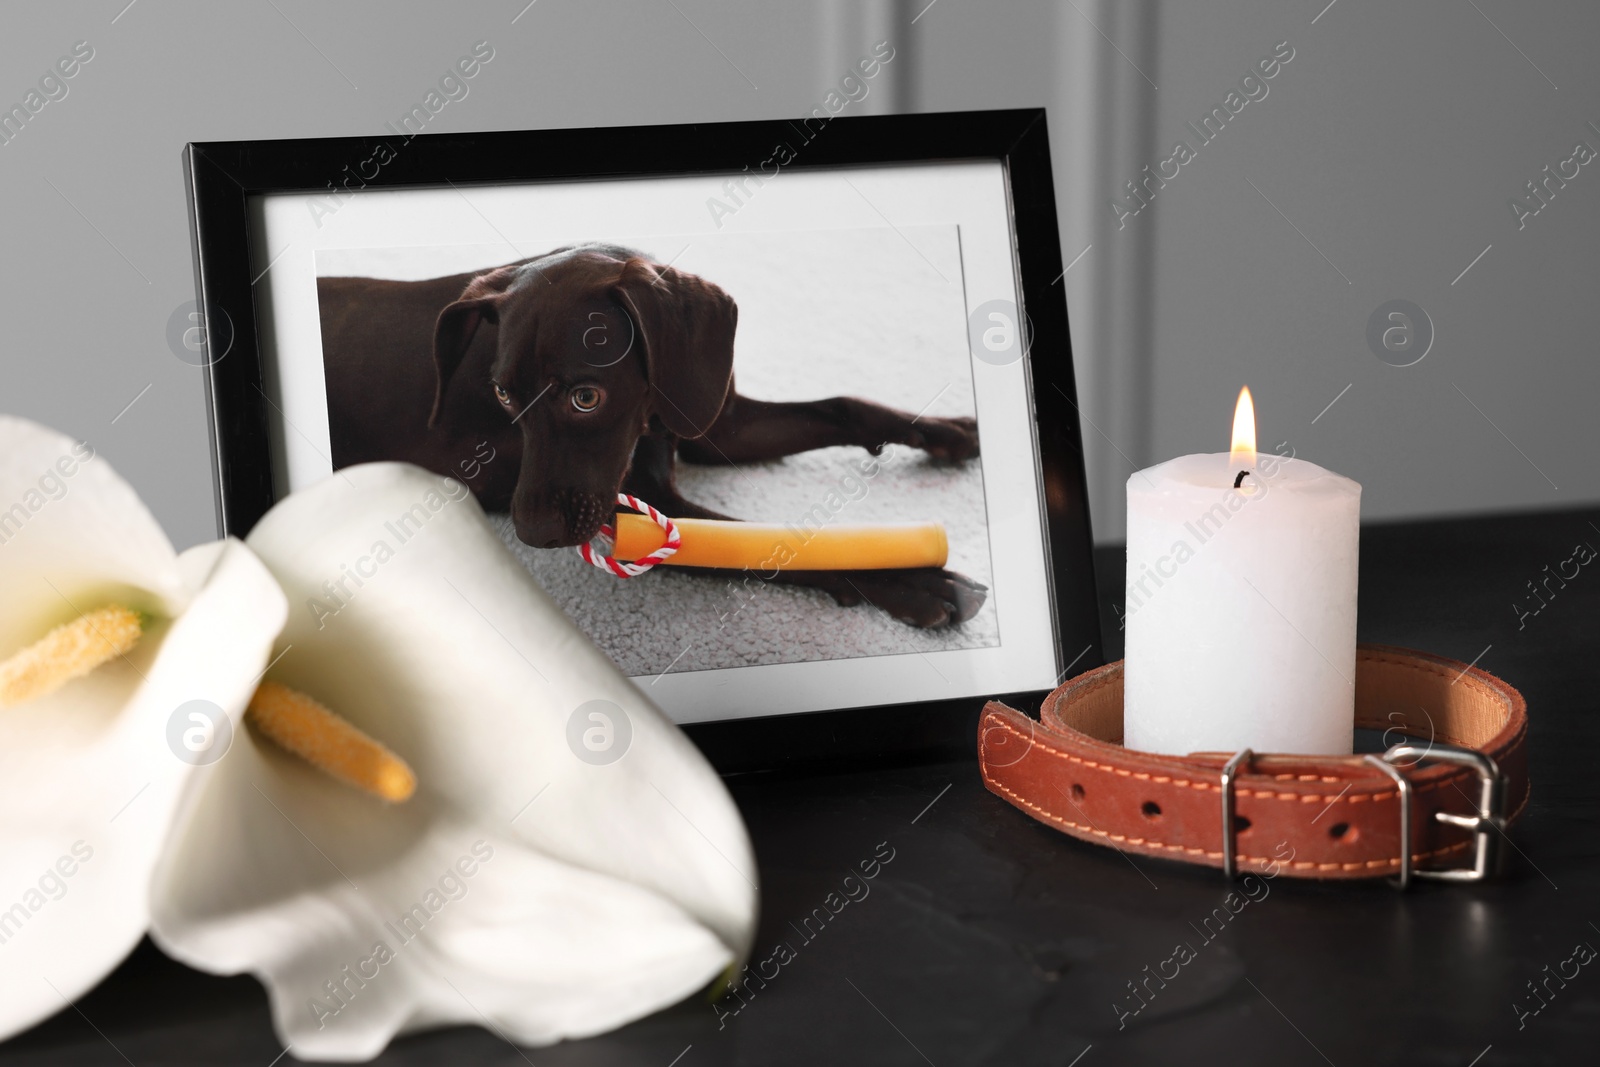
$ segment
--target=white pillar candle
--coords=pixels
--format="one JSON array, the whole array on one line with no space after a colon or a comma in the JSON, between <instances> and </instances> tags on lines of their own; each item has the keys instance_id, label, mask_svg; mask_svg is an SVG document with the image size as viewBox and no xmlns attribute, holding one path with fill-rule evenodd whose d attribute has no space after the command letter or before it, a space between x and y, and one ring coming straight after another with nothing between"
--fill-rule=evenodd
<instances>
[{"instance_id":1,"label":"white pillar candle","mask_svg":"<svg viewBox=\"0 0 1600 1067\"><path fill-rule=\"evenodd\" d=\"M1349 754L1352 750L1360 484L1292 456L1255 456L1253 413L1246 390L1241 396L1233 453L1183 456L1136 473L1127 483L1127 580L1125 610L1124 745L1130 749L1177 754L1199 751ZM1248 414L1248 447L1240 447L1241 421ZM1241 469L1250 473L1234 488Z\"/></svg>"}]
</instances>

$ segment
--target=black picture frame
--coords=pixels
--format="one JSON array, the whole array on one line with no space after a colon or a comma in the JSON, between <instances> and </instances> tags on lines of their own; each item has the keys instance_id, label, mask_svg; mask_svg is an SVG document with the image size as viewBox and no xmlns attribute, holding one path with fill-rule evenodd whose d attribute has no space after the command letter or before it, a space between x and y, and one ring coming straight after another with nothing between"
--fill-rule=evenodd
<instances>
[{"instance_id":1,"label":"black picture frame","mask_svg":"<svg viewBox=\"0 0 1600 1067\"><path fill-rule=\"evenodd\" d=\"M1046 117L1043 108L887 116L837 117L804 137L805 148L785 169L984 160L1001 162L1010 203L1018 285L1030 342L1027 354L1043 507L1058 676L1102 663L1087 497ZM273 467L256 280L252 275L251 198L272 193L322 194L350 162L371 157L389 136L189 143L183 157L195 262L197 301L207 323L203 349L219 523L222 534L243 537L275 502ZM364 188L391 189L735 173L769 154L772 144L802 135L800 119L743 122L410 136ZM972 755L982 697L689 724L685 730L724 774ZM1036 707L1044 691L992 694L1017 706Z\"/></svg>"}]
</instances>

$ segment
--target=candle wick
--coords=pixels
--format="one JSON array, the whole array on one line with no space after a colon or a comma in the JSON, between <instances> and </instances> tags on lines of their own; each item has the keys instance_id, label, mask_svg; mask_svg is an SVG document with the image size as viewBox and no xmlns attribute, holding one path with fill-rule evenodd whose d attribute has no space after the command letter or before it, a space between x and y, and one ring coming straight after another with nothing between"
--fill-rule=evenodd
<instances>
[{"instance_id":1,"label":"candle wick","mask_svg":"<svg viewBox=\"0 0 1600 1067\"><path fill-rule=\"evenodd\" d=\"M1246 470L1240 470L1233 484L1233 488L1237 489L1240 488L1243 480L1249 472Z\"/></svg>"}]
</instances>

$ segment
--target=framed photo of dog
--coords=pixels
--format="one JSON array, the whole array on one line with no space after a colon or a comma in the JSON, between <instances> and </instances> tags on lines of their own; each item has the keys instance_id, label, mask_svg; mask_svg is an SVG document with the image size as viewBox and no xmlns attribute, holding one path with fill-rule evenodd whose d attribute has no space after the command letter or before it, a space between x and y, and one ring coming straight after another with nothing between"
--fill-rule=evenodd
<instances>
[{"instance_id":1,"label":"framed photo of dog","mask_svg":"<svg viewBox=\"0 0 1600 1067\"><path fill-rule=\"evenodd\" d=\"M403 460L459 480L509 547L561 607L727 771L971 747L977 713L988 696L1026 700L1101 657L1070 342L1044 111L1013 111L557 131L189 144L186 156L222 528L242 536L279 497L356 463Z\"/></svg>"}]
</instances>

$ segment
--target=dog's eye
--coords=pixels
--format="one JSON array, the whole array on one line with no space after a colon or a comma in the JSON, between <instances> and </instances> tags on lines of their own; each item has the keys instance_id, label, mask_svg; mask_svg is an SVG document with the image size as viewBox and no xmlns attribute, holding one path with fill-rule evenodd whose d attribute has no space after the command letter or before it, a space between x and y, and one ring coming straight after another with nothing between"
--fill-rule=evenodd
<instances>
[{"instance_id":1,"label":"dog's eye","mask_svg":"<svg viewBox=\"0 0 1600 1067\"><path fill-rule=\"evenodd\" d=\"M509 393L503 386L498 383L493 383L493 389L495 397L500 403L508 405L511 403L511 398Z\"/></svg>"},{"instance_id":2,"label":"dog's eye","mask_svg":"<svg viewBox=\"0 0 1600 1067\"><path fill-rule=\"evenodd\" d=\"M580 386L575 388L570 392L569 396L572 407L577 411L586 413L594 411L599 405L603 395L600 389L592 386Z\"/></svg>"}]
</instances>

